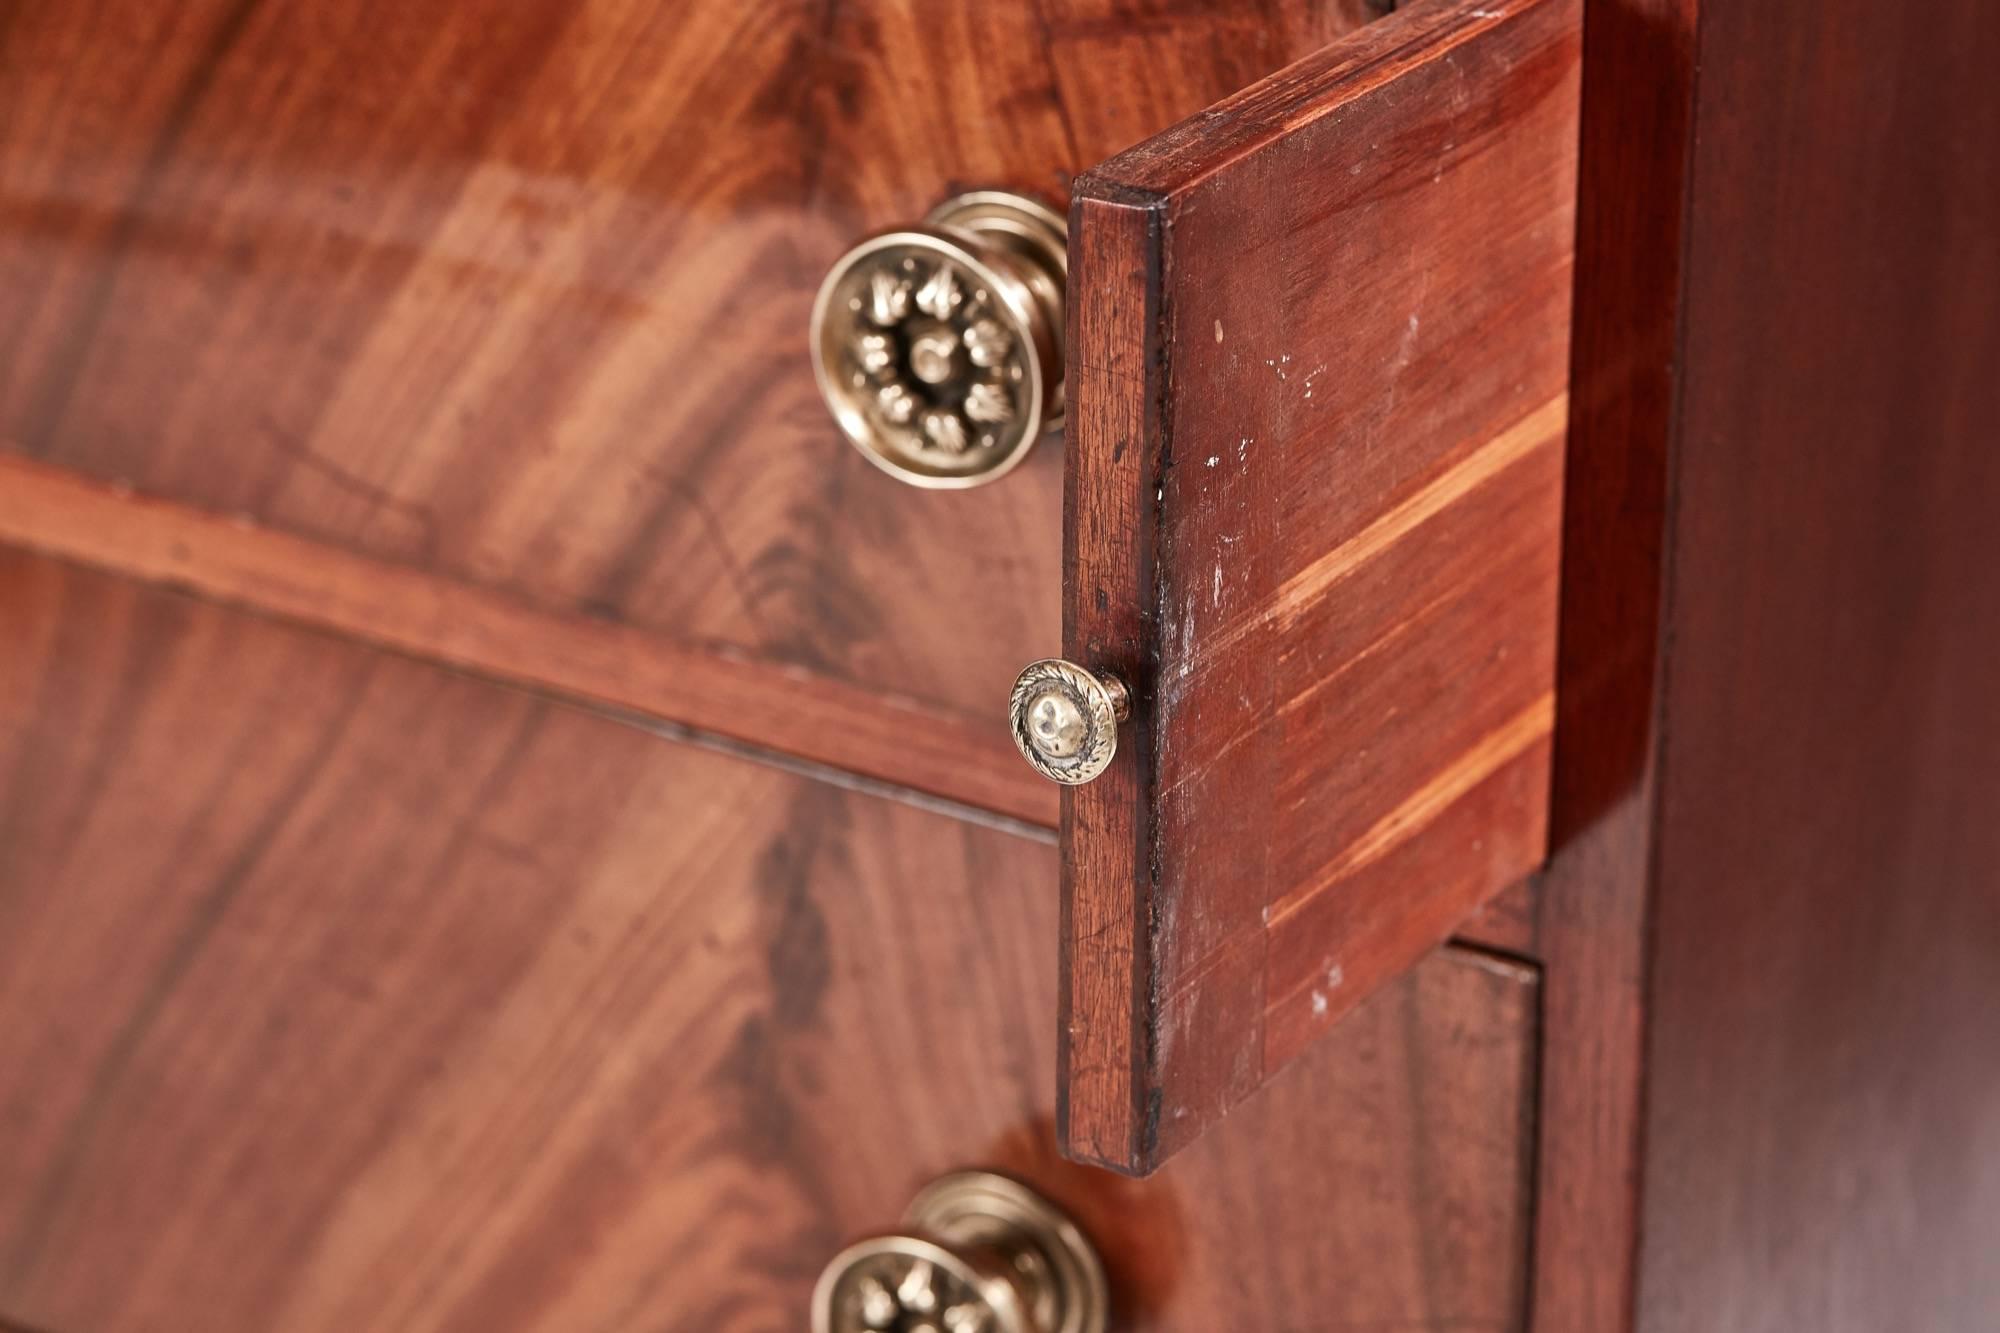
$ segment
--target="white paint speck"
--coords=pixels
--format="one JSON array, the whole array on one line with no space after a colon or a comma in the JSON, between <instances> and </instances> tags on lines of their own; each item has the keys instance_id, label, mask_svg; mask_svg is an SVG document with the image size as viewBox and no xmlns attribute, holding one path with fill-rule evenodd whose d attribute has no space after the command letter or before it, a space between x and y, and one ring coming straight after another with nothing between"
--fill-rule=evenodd
<instances>
[{"instance_id":1,"label":"white paint speck","mask_svg":"<svg viewBox=\"0 0 2000 1333\"><path fill-rule=\"evenodd\" d=\"M1223 580L1222 566L1218 563L1214 570L1212 582L1212 607L1219 606L1219 603Z\"/></svg>"},{"instance_id":2,"label":"white paint speck","mask_svg":"<svg viewBox=\"0 0 2000 1333\"><path fill-rule=\"evenodd\" d=\"M1326 973L1326 981L1330 988L1338 989L1344 982L1344 971L1341 965L1336 963L1329 967Z\"/></svg>"},{"instance_id":3,"label":"white paint speck","mask_svg":"<svg viewBox=\"0 0 2000 1333\"><path fill-rule=\"evenodd\" d=\"M1410 364L1413 358L1420 327L1420 313L1413 311L1407 321L1405 334L1400 338L1395 369L1399 371Z\"/></svg>"},{"instance_id":4,"label":"white paint speck","mask_svg":"<svg viewBox=\"0 0 2000 1333\"><path fill-rule=\"evenodd\" d=\"M1214 326L1214 338L1217 344L1221 344L1224 340L1224 331L1221 322L1217 320Z\"/></svg>"},{"instance_id":5,"label":"white paint speck","mask_svg":"<svg viewBox=\"0 0 2000 1333\"><path fill-rule=\"evenodd\" d=\"M1322 1016L1328 1011L1328 1001L1326 995L1315 989L1311 994L1312 1013L1316 1016Z\"/></svg>"},{"instance_id":6,"label":"white paint speck","mask_svg":"<svg viewBox=\"0 0 2000 1333\"><path fill-rule=\"evenodd\" d=\"M1217 466L1219 462L1219 456L1210 456L1206 461L1205 465L1209 468L1213 468Z\"/></svg>"}]
</instances>

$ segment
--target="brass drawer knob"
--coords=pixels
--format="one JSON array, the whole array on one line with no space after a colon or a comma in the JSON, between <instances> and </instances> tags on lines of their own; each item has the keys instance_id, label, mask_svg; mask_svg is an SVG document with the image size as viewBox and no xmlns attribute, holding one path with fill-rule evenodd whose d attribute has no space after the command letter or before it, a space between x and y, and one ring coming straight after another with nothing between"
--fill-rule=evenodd
<instances>
[{"instance_id":1,"label":"brass drawer knob","mask_svg":"<svg viewBox=\"0 0 2000 1333\"><path fill-rule=\"evenodd\" d=\"M1060 425L1063 409L1064 296L1067 276L1065 221L1036 200L1002 191L958 195L936 208L920 223L871 235L844 254L822 282L812 313L811 346L819 389L847 439L875 464L912 485L962 489L993 481L1018 465L1044 432Z\"/></svg>"},{"instance_id":2,"label":"brass drawer knob","mask_svg":"<svg viewBox=\"0 0 2000 1333\"><path fill-rule=\"evenodd\" d=\"M812 1300L812 1333L1103 1333L1108 1317L1108 1288L1100 1261L1076 1225L1040 1195L1010 1179L980 1171L949 1175L927 1186L906 1209L903 1232L864 1240L843 1250L822 1272Z\"/></svg>"},{"instance_id":3,"label":"brass drawer knob","mask_svg":"<svg viewBox=\"0 0 2000 1333\"><path fill-rule=\"evenodd\" d=\"M1116 677L1091 671L1063 659L1043 659L1027 666L1017 678L1010 695L1010 720L1016 745L1035 769L1060 784L1075 785L1089 782L1104 771L1116 753L1117 725L1129 716L1128 692Z\"/></svg>"}]
</instances>

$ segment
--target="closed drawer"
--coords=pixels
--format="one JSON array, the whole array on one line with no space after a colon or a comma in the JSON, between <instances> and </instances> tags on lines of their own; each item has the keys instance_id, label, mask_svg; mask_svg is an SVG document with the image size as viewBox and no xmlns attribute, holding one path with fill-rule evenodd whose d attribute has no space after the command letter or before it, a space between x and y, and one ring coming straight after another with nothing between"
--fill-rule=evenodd
<instances>
[{"instance_id":1,"label":"closed drawer","mask_svg":"<svg viewBox=\"0 0 2000 1333\"><path fill-rule=\"evenodd\" d=\"M1056 853L1047 840L984 827L645 733L512 691L36 558L1 554L0 781L0 1124L0 1318L59 1333L176 1329L778 1330L800 1328L816 1272L850 1236L885 1226L924 1180L962 1166L994 1167L1036 1184L1080 1219L1111 1270L1116 1329L1300 1332L1336 1327L1507 1330L1524 1320L1536 986L1533 970L1446 950L1385 991L1255 1102L1144 1183L1060 1163L1054 1142Z\"/></svg>"},{"instance_id":2,"label":"closed drawer","mask_svg":"<svg viewBox=\"0 0 2000 1333\"><path fill-rule=\"evenodd\" d=\"M348 17L216 5L130 20L157 51L89 50L79 19L41 12L11 30L7 98L62 130L6 142L26 204L0 228L0 270L28 318L0 383L0 537L433 660L426 666L19 556L13 715L17 992L63 1021L6 1024L26 1130L0 1179L0 1307L51 1329L149 1327L198 1308L206 1327L330 1326L791 1326L824 1258L946 1170L989 1165L1028 1179L1077 1214L1107 1256L1129 1327L1516 1326L1523 1310L1535 971L1438 943L1543 855L1572 224L1578 12L1575 0L1424 0L1377 24L1366 6L1307 7L1289 16L890 5L676 13L615 1ZM912 491L840 442L805 354L812 293L857 236L977 185L1072 201L1066 433L992 487ZM1062 800L1012 755L1001 706L1016 668L1061 646L1128 706L1125 748ZM655 733L504 688L506 682L639 712ZM1136 1184L1058 1164L1062 1155L1142 1176Z\"/></svg>"},{"instance_id":3,"label":"closed drawer","mask_svg":"<svg viewBox=\"0 0 2000 1333\"><path fill-rule=\"evenodd\" d=\"M763 663L815 684L913 704L914 727L972 718L997 744L959 761L1010 766L994 716L1015 668L1059 643L1063 479L1060 447L1046 446L1004 483L969 494L910 494L842 445L817 394L805 349L810 303L823 273L859 234L917 217L956 188L1003 185L1065 202L1071 175L1353 27L1370 11L1357 0L1296 5L1277 18L1214 2L1137 15L1098 0L1056 6L864 3L680 4L499 0L365 10L123 0L108 10L39 5L9 26L0 144L9 195L0 253L9 316L0 368L0 447L565 615L644 630L641 642L710 650L732 670ZM823 719L754 718L627 670L526 663L502 640L459 650L652 713L791 750ZM873 772L1053 822L1053 801L1002 795L944 772ZM1161 72L1110 94L1097 80L1109 62ZM895 764L836 746L826 759L871 771Z\"/></svg>"}]
</instances>

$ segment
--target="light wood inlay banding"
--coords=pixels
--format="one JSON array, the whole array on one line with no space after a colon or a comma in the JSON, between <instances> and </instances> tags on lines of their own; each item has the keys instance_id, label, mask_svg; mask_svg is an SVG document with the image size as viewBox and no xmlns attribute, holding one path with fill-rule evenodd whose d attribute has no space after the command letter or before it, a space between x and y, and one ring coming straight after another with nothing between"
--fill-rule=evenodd
<instances>
[{"instance_id":1,"label":"light wood inlay banding","mask_svg":"<svg viewBox=\"0 0 2000 1333\"><path fill-rule=\"evenodd\" d=\"M1486 737L1399 804L1311 880L1278 900L1270 909L1269 926L1277 928L1312 899L1328 891L1429 827L1440 813L1534 745L1546 742L1553 731L1554 695L1548 692Z\"/></svg>"}]
</instances>

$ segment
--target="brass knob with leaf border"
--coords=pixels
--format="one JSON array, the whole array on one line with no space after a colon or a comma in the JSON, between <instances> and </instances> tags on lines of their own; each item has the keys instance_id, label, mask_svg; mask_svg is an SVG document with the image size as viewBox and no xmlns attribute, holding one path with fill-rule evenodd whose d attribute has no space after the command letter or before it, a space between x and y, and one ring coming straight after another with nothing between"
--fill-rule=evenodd
<instances>
[{"instance_id":1,"label":"brass knob with leaf border","mask_svg":"<svg viewBox=\"0 0 2000 1333\"><path fill-rule=\"evenodd\" d=\"M1093 671L1063 659L1053 658L1033 662L1019 674L1010 695L1009 709L1012 734L1021 753L1038 772L1063 785L1078 785L1096 778L1110 765L1116 751L1118 725L1129 715L1129 693L1117 676Z\"/></svg>"}]
</instances>

